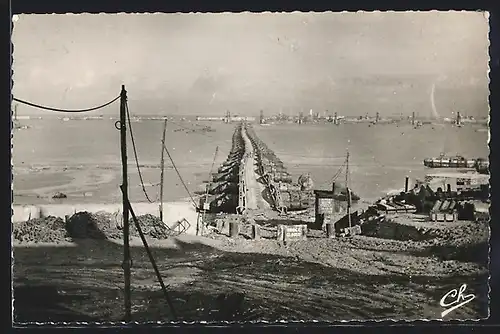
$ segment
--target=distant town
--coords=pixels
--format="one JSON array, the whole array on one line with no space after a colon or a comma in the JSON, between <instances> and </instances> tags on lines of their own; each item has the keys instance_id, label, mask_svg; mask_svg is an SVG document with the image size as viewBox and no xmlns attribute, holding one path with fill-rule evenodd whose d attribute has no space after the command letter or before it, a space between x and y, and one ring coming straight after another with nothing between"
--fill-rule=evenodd
<instances>
[{"instance_id":1,"label":"distant town","mask_svg":"<svg viewBox=\"0 0 500 334\"><path fill-rule=\"evenodd\" d=\"M293 115L288 115L281 112L267 117L262 110L259 117L233 114L229 111L220 116L207 116L153 115L131 116L131 120L138 122L145 120L155 120L174 119L188 121L198 121L239 122L243 121L250 122L258 122L263 125L268 124L286 124L295 123L299 124L316 123L330 123L337 125L344 123L398 124L399 123L410 123L418 127L425 124L448 123L457 125L470 124L488 125L488 118L476 118L472 116L468 116L457 112L453 118L449 117L424 117L416 113L406 116L401 115L397 116L389 116L381 117L378 112L373 115L368 114L357 116L345 116L335 113L331 114L310 111L308 114L300 113ZM95 116L72 116L68 117L58 116L57 118L63 121L78 120L101 120L106 119L113 120L117 120L119 116L115 116L93 115ZM54 116L19 116L14 111L14 121L50 118Z\"/></svg>"}]
</instances>

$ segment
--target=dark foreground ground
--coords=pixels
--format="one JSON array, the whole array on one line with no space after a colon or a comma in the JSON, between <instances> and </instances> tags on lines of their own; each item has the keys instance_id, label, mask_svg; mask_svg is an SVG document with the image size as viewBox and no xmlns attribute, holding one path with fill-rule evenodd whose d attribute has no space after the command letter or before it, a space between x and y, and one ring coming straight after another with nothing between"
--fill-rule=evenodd
<instances>
[{"instance_id":1,"label":"dark foreground ground","mask_svg":"<svg viewBox=\"0 0 500 334\"><path fill-rule=\"evenodd\" d=\"M467 293L474 293L476 299L448 314L445 319L477 319L488 317L488 276L487 265L488 251L487 240L476 241L473 245L444 244L435 240L419 242L389 240L360 236L347 239L329 240L312 236L307 240L281 246L274 240L248 240L242 237L235 239L215 235L209 238L187 236L173 237L167 240L150 240L151 247L174 304L179 321L196 321L315 320L319 321L405 319L440 319L443 309L439 304L441 297L449 291L467 283ZM83 239L54 244L14 243L14 322L107 322L122 321L124 316L123 295L122 247L117 241ZM133 321L172 321L172 315L166 303L146 253L139 240L132 240L132 301Z\"/></svg>"}]
</instances>

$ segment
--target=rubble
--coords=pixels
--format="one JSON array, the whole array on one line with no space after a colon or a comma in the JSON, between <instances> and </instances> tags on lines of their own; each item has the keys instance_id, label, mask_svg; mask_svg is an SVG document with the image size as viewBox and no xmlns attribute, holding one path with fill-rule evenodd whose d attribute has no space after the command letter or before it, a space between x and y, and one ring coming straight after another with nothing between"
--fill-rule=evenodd
<instances>
[{"instance_id":1,"label":"rubble","mask_svg":"<svg viewBox=\"0 0 500 334\"><path fill-rule=\"evenodd\" d=\"M119 237L120 235L117 224L112 222L111 214L99 213L93 214L85 211L76 213L67 220L66 227L70 236L76 239L83 239L87 238L92 239L114 239Z\"/></svg>"},{"instance_id":2,"label":"rubble","mask_svg":"<svg viewBox=\"0 0 500 334\"><path fill-rule=\"evenodd\" d=\"M137 219L144 235L152 238L159 239L166 239L170 237L174 232L167 227L159 218L150 214L145 215L137 216ZM135 226L134 220L131 217L130 222L130 231L131 235L136 236L140 236Z\"/></svg>"},{"instance_id":3,"label":"rubble","mask_svg":"<svg viewBox=\"0 0 500 334\"><path fill-rule=\"evenodd\" d=\"M20 223L16 223L13 227L12 235L14 240L23 243L57 243L69 240L68 234L65 227L65 222L60 218L49 216L50 217L33 219Z\"/></svg>"},{"instance_id":4,"label":"rubble","mask_svg":"<svg viewBox=\"0 0 500 334\"><path fill-rule=\"evenodd\" d=\"M70 217L66 216L66 222L60 218L49 216L49 217L33 219L20 223L16 223L13 227L13 236L14 240L22 243L39 242L51 242L58 243L75 239L97 239L101 240L110 239L119 240L123 238L123 232L119 221L115 215L109 213L103 212L92 213L84 211L76 213ZM162 240L183 232L175 232L170 229L159 218L149 214L137 216L138 221L145 236L150 238ZM139 238L139 234L135 226L134 219L130 218L130 236Z\"/></svg>"}]
</instances>

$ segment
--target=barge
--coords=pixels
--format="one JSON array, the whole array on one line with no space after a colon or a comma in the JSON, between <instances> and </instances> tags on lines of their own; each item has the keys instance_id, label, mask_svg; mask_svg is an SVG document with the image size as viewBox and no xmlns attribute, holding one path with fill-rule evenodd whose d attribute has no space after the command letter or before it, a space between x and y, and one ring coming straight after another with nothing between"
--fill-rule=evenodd
<instances>
[{"instance_id":1,"label":"barge","mask_svg":"<svg viewBox=\"0 0 500 334\"><path fill-rule=\"evenodd\" d=\"M441 154L438 158L430 158L424 159L424 166L431 168L475 168L477 159L468 159L464 157L459 155L452 157L446 156L445 154Z\"/></svg>"},{"instance_id":2,"label":"barge","mask_svg":"<svg viewBox=\"0 0 500 334\"><path fill-rule=\"evenodd\" d=\"M483 173L489 169L489 164L488 160L483 158L469 159L459 155L452 157L446 156L442 154L437 158L428 158L423 160L424 166L431 168L466 168L475 169L478 171Z\"/></svg>"}]
</instances>

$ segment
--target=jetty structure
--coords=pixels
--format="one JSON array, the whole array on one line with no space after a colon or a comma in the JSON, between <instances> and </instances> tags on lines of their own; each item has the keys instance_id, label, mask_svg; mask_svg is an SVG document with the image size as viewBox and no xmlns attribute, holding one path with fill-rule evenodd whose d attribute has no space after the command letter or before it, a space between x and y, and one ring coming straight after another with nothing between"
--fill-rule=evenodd
<instances>
[{"instance_id":1,"label":"jetty structure","mask_svg":"<svg viewBox=\"0 0 500 334\"><path fill-rule=\"evenodd\" d=\"M293 182L290 174L280 159L256 135L251 125L245 122L240 122L235 128L232 139L232 147L226 160L219 168L217 172L212 174L212 178L207 186L207 192L209 196L201 199L203 207L207 208L208 212L217 213L243 214L257 211L262 212L272 210L282 214L290 211L307 209L312 206L314 199L312 188L304 185L308 182L302 182L302 186Z\"/></svg>"},{"instance_id":2,"label":"jetty structure","mask_svg":"<svg viewBox=\"0 0 500 334\"><path fill-rule=\"evenodd\" d=\"M205 231L205 227L217 225L220 232L229 225L229 235L234 236L239 234L240 229L251 226L253 236L260 234L254 231L269 228L276 239L281 240L289 240L295 238L305 238L309 228L313 228L311 218L316 215L309 211L318 209L319 196L326 196L336 203L344 202L347 206L343 212L338 204L334 210L321 225L333 224L333 220L341 218L347 214L347 221L350 216L350 203L361 199L357 195L348 190L347 183L344 188L339 182L333 185L332 191L324 190L315 190L311 176L307 173L301 175L295 183L283 162L256 134L252 125L246 122L241 122L236 125L233 133L231 149L226 160L212 176L206 187L206 196L201 196L199 208L203 208L204 216L201 229Z\"/></svg>"},{"instance_id":3,"label":"jetty structure","mask_svg":"<svg viewBox=\"0 0 500 334\"><path fill-rule=\"evenodd\" d=\"M489 176L474 171L458 173L429 173L423 182L415 180L414 188L410 188L410 180L406 177L404 190L399 193L385 196L362 210L353 208L352 204L361 198L349 189L349 154L344 165L345 183L334 180L330 190L314 189L312 180L303 174L296 183L282 161L275 154L256 134L251 124L240 122L236 126L233 136L232 148L227 159L213 176L207 189L210 196L204 199L204 207L211 213L220 215L215 221L206 220L203 224L213 224L219 232L234 237L240 234L246 228L251 227L250 235L254 238L271 229L272 239L284 240L301 239L316 230L328 238L361 234L393 238L424 238L423 232L437 227L429 225L435 222L446 222L482 220L488 219L488 211L483 209L487 205L489 190ZM455 166L473 167L487 162L479 159L471 160L457 158L448 161L448 165Z\"/></svg>"}]
</instances>

